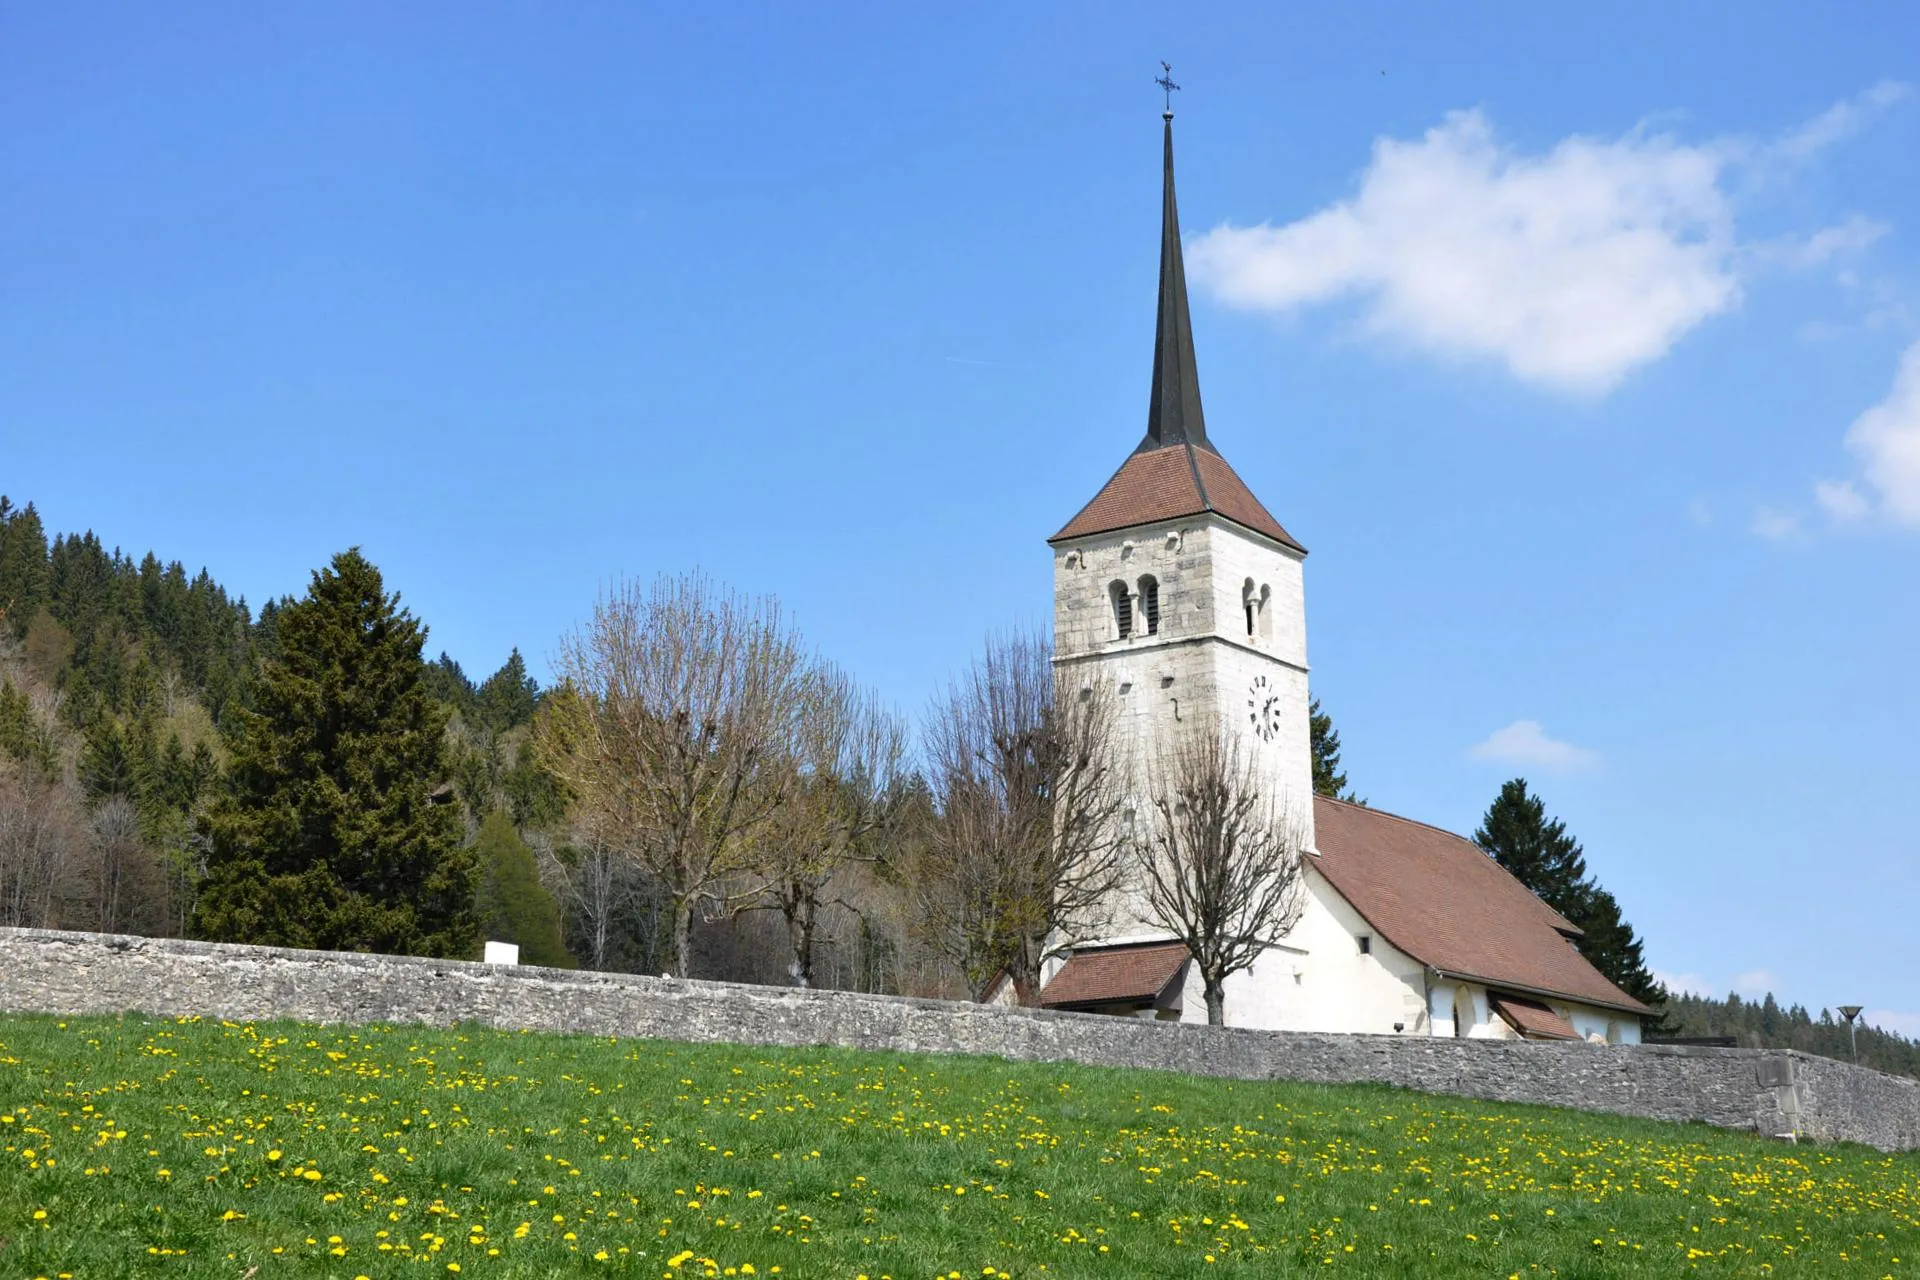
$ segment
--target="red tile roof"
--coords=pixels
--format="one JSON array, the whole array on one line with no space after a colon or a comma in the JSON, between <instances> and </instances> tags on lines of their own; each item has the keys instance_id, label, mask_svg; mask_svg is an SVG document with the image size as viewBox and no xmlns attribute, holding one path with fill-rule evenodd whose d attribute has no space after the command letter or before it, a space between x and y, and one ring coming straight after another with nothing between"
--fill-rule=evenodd
<instances>
[{"instance_id":1,"label":"red tile roof","mask_svg":"<svg viewBox=\"0 0 1920 1280\"><path fill-rule=\"evenodd\" d=\"M1088 504L1049 541L1053 542L1155 522L1191 516L1210 511L1303 553L1305 549L1286 532L1220 455L1207 448L1183 444L1134 452Z\"/></svg>"},{"instance_id":2,"label":"red tile roof","mask_svg":"<svg viewBox=\"0 0 1920 1280\"><path fill-rule=\"evenodd\" d=\"M1579 932L1470 841L1446 831L1363 806L1315 796L1315 842L1321 855L1310 862L1389 944L1445 974L1539 995L1555 995L1602 1007L1637 1013L1650 1012L1585 961L1565 935Z\"/></svg>"},{"instance_id":3,"label":"red tile roof","mask_svg":"<svg viewBox=\"0 0 1920 1280\"><path fill-rule=\"evenodd\" d=\"M1041 992L1041 1004L1046 1007L1067 1007L1130 1001L1155 1001L1181 973L1189 953L1183 942L1128 945L1076 951Z\"/></svg>"},{"instance_id":4,"label":"red tile roof","mask_svg":"<svg viewBox=\"0 0 1920 1280\"><path fill-rule=\"evenodd\" d=\"M1495 1013L1502 1017L1524 1037L1533 1038L1571 1040L1580 1038L1568 1021L1540 1002L1516 996L1494 993L1489 996L1490 1006Z\"/></svg>"}]
</instances>

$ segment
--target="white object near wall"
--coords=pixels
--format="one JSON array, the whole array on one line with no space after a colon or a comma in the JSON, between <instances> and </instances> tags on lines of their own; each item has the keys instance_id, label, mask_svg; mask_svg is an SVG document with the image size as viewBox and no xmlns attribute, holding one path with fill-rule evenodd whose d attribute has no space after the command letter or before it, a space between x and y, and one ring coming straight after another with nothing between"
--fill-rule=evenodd
<instances>
[{"instance_id":1,"label":"white object near wall","mask_svg":"<svg viewBox=\"0 0 1920 1280\"><path fill-rule=\"evenodd\" d=\"M489 964L512 965L519 965L519 948L517 944L489 940L485 943L484 962Z\"/></svg>"}]
</instances>

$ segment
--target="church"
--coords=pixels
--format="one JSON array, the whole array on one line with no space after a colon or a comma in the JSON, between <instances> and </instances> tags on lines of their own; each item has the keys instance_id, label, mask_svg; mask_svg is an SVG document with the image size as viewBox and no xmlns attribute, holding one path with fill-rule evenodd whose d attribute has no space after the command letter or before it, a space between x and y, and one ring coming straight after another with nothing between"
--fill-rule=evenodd
<instances>
[{"instance_id":1,"label":"church","mask_svg":"<svg viewBox=\"0 0 1920 1280\"><path fill-rule=\"evenodd\" d=\"M1171 110L1164 117L1163 212L1156 334L1146 435L1094 497L1048 540L1054 554L1056 670L1065 688L1100 688L1114 700L1124 757L1143 762L1197 724L1237 734L1304 839L1303 911L1284 939L1226 982L1225 1016L1229 1025L1307 1031L1637 1043L1646 1009L1591 966L1573 945L1580 932L1466 838L1417 821L1312 793L1303 547L1256 497L1209 436L1202 409L1176 205ZM1040 1000L1044 1007L1178 1021L1206 1021L1202 984L1183 943L1116 908L1110 937L1077 940L1045 964Z\"/></svg>"}]
</instances>

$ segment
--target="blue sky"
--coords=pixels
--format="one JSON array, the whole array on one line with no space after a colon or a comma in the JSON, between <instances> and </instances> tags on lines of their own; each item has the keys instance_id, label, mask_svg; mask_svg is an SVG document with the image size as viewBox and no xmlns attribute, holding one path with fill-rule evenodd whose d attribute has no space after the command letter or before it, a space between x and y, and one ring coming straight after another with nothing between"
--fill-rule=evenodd
<instances>
[{"instance_id":1,"label":"blue sky","mask_svg":"<svg viewBox=\"0 0 1920 1280\"><path fill-rule=\"evenodd\" d=\"M1666 975L1717 992L1766 988L1811 1006L1866 1003L1884 1024L1920 1034L1920 674L1920 93L1920 15L1909 6L1609 7L1605 13L1136 6L106 5L0 4L0 488L65 528L205 567L254 601L302 587L311 568L358 543L468 670L485 673L518 644L538 667L609 579L700 567L745 590L777 593L818 647L915 714L992 629L1050 617L1050 561L1044 542L1115 468L1144 428L1158 218L1158 59L1174 63L1181 195L1209 431L1254 489L1307 547L1313 685L1338 722L1353 784L1376 805L1469 832L1504 778L1524 772L1579 837Z\"/></svg>"}]
</instances>

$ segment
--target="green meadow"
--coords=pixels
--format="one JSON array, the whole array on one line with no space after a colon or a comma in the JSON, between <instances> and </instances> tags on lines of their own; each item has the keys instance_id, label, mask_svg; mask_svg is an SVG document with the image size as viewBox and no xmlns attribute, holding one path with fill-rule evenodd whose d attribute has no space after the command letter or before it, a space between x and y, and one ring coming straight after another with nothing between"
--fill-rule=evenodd
<instances>
[{"instance_id":1,"label":"green meadow","mask_svg":"<svg viewBox=\"0 0 1920 1280\"><path fill-rule=\"evenodd\" d=\"M1235 1082L999 1060L515 1034L481 1030L14 1016L0 1018L0 1275L11 1277L508 1277L587 1276L997 1280L1086 1276L1623 1277L1920 1275L1920 1156L1788 1144L1707 1129L1431 1097L1381 1088Z\"/></svg>"}]
</instances>

